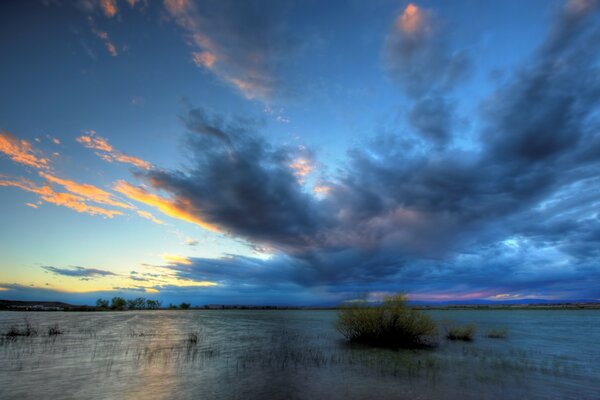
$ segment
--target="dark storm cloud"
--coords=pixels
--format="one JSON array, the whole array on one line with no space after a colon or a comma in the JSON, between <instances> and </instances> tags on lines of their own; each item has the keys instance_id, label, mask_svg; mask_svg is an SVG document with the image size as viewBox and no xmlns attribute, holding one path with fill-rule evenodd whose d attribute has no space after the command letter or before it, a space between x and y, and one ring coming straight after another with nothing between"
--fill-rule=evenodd
<instances>
[{"instance_id":1,"label":"dark storm cloud","mask_svg":"<svg viewBox=\"0 0 600 400\"><path fill-rule=\"evenodd\" d=\"M93 268L76 267L68 268L62 268L50 266L43 266L42 268L49 272L59 275L70 277L75 277L80 278L86 280L96 278L94 277L112 276L117 275L112 272Z\"/></svg>"},{"instance_id":2,"label":"dark storm cloud","mask_svg":"<svg viewBox=\"0 0 600 400\"><path fill-rule=\"evenodd\" d=\"M300 246L314 235L327 218L319 207L317 199L302 190L292 165L295 159L301 152L296 149L272 146L253 131L254 124L242 119L229 120L211 115L202 109L193 109L185 120L188 129L195 133L189 137L188 146L193 155L192 166L186 171L151 171L145 176L153 187L171 192L178 198L190 203L204 221L223 227L232 234L249 238L256 242L275 241L283 245Z\"/></svg>"},{"instance_id":3,"label":"dark storm cloud","mask_svg":"<svg viewBox=\"0 0 600 400\"><path fill-rule=\"evenodd\" d=\"M454 285L470 290L480 289L480 297L502 292L529 290L532 295L549 288L556 292L577 293L591 277L598 277L597 260L600 234L598 215L593 206L600 201L597 185L600 169L600 131L599 127L600 81L598 67L598 3L579 2L579 9L569 3L539 50L482 105L480 141L470 151L443 147L433 154L398 135L382 135L349 152L347 161L329 181L327 196L316 198L300 183L290 165L296 154L294 149L267 143L258 132L261 126L213 116L203 110L192 111L186 121L191 132L189 146L194 163L185 171L150 171L143 175L151 186L191 203L202 218L228 232L274 249L275 255L266 261L235 257L218 260L193 259L190 266L168 266L187 279L220 281L226 284L243 283L268 288L289 284L303 286L328 286L331 290L352 292L367 288L392 290L417 288L417 282L434 290ZM449 140L449 105L424 96L417 104L431 114L430 122L415 114L413 125L437 141ZM431 86L408 90L418 95L448 84L446 78L435 78ZM585 295L594 296L599 294L586 288Z\"/></svg>"}]
</instances>

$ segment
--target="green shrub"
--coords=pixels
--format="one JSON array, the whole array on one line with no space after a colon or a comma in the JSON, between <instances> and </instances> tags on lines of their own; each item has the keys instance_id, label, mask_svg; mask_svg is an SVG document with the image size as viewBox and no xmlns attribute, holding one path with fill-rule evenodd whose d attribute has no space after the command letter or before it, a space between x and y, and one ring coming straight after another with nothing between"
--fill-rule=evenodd
<instances>
[{"instance_id":1,"label":"green shrub","mask_svg":"<svg viewBox=\"0 0 600 400\"><path fill-rule=\"evenodd\" d=\"M430 317L407 306L405 295L397 294L397 295L385 297L382 304L370 305L366 298L342 305L338 311L338 319L335 323L336 329L350 341L363 343L376 346L395 347L417 347L435 345L437 333L437 328L434 322Z\"/></svg>"},{"instance_id":2,"label":"green shrub","mask_svg":"<svg viewBox=\"0 0 600 400\"><path fill-rule=\"evenodd\" d=\"M507 338L508 334L507 329L491 329L486 333L486 337L496 339L503 339Z\"/></svg>"},{"instance_id":3,"label":"green shrub","mask_svg":"<svg viewBox=\"0 0 600 400\"><path fill-rule=\"evenodd\" d=\"M454 327L456 326L447 327L447 333L446 337L451 340L473 341L476 328L474 324L470 324L462 327Z\"/></svg>"}]
</instances>

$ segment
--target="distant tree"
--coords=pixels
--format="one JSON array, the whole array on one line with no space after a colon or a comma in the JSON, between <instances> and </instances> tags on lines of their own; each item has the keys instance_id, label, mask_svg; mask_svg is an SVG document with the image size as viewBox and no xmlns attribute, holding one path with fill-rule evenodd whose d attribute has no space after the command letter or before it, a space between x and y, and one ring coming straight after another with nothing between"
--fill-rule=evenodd
<instances>
[{"instance_id":1,"label":"distant tree","mask_svg":"<svg viewBox=\"0 0 600 400\"><path fill-rule=\"evenodd\" d=\"M148 299L147 301L146 299L146 308L149 309L159 309L161 305L160 301L156 300L152 300Z\"/></svg>"},{"instance_id":2,"label":"distant tree","mask_svg":"<svg viewBox=\"0 0 600 400\"><path fill-rule=\"evenodd\" d=\"M191 304L189 303L182 302L179 307L180 309L184 310L188 310L190 308Z\"/></svg>"},{"instance_id":3,"label":"distant tree","mask_svg":"<svg viewBox=\"0 0 600 400\"><path fill-rule=\"evenodd\" d=\"M175 305L171 303L172 304L169 304L168 308L172 310L175 309L179 308L176 306L178 305Z\"/></svg>"},{"instance_id":4,"label":"distant tree","mask_svg":"<svg viewBox=\"0 0 600 400\"><path fill-rule=\"evenodd\" d=\"M141 310L146 308L147 302L145 298L139 297L135 299L133 299L127 300L127 308L130 310Z\"/></svg>"},{"instance_id":5,"label":"distant tree","mask_svg":"<svg viewBox=\"0 0 600 400\"><path fill-rule=\"evenodd\" d=\"M127 303L125 299L121 297L113 297L111 301L111 304L110 309L118 311L122 311L126 309Z\"/></svg>"},{"instance_id":6,"label":"distant tree","mask_svg":"<svg viewBox=\"0 0 600 400\"><path fill-rule=\"evenodd\" d=\"M109 308L109 301L105 299L99 298L96 302L96 307L105 309Z\"/></svg>"}]
</instances>

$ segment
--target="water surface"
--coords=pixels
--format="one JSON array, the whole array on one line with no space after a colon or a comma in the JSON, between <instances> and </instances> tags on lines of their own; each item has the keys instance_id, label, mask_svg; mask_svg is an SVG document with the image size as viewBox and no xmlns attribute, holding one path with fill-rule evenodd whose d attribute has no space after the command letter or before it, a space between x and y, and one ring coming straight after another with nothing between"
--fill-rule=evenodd
<instances>
[{"instance_id":1,"label":"water surface","mask_svg":"<svg viewBox=\"0 0 600 400\"><path fill-rule=\"evenodd\" d=\"M387 350L348 345L334 328L335 311L278 311L192 310L186 311L157 311L82 313L51 312L43 313L0 312L0 332L5 333L11 325L23 325L26 318L39 332L39 336L0 340L0 399L7 399L143 399L371 399L600 399L600 310L502 310L484 311L472 310L428 311L438 322L475 323L478 329L474 342L452 342L441 338L439 347L429 350ZM484 334L491 328L508 328L508 339L488 339ZM61 335L47 336L47 329L56 323L65 332Z\"/></svg>"}]
</instances>

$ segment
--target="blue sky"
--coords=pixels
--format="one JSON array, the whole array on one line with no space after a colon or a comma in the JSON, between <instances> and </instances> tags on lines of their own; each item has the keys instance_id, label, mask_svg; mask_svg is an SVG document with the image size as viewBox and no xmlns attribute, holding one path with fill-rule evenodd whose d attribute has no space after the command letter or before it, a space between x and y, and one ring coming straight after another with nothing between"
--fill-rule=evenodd
<instances>
[{"instance_id":1,"label":"blue sky","mask_svg":"<svg viewBox=\"0 0 600 400\"><path fill-rule=\"evenodd\" d=\"M368 290L374 297L403 290L415 301L503 301L599 299L600 185L599 73L600 4L593 0L507 2L385 1L232 1L49 0L36 2L3 2L0 8L1 101L0 125L0 298L59 300L89 304L99 297L143 295L168 302L268 304L334 304Z\"/></svg>"}]
</instances>

